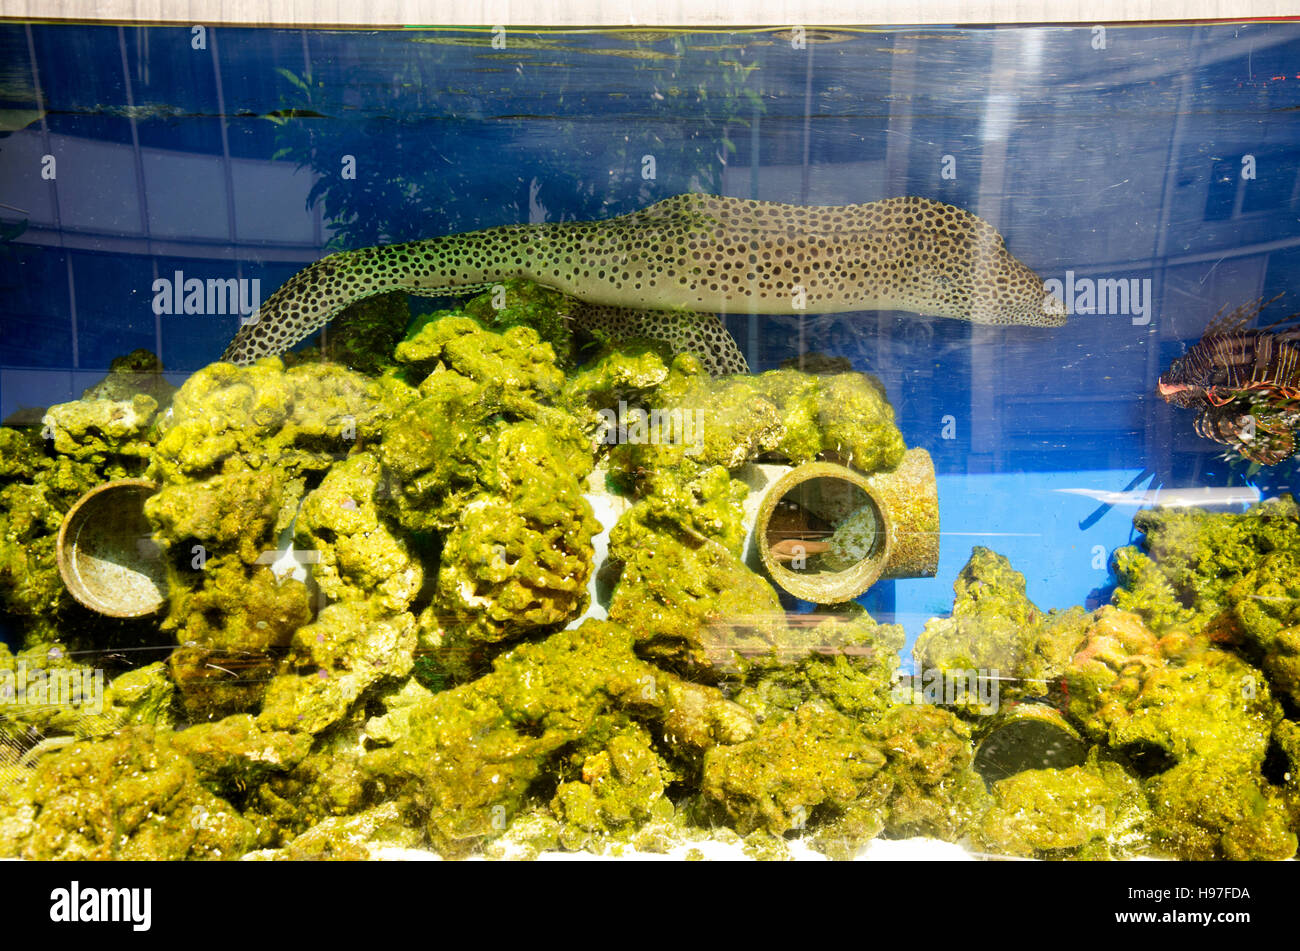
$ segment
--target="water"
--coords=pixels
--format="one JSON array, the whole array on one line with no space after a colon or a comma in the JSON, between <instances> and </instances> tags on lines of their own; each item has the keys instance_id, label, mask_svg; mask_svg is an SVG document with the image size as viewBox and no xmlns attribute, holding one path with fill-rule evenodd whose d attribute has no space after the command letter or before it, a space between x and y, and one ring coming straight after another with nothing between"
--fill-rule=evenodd
<instances>
[{"instance_id":1,"label":"water","mask_svg":"<svg viewBox=\"0 0 1300 951\"><path fill-rule=\"evenodd\" d=\"M842 357L883 382L908 445L929 450L937 469L942 531L938 576L878 584L863 602L881 619L903 622L913 640L926 619L951 609L953 580L977 544L1008 555L1042 609L1105 602L1114 583L1109 555L1132 540L1136 501L1106 494L1247 485L1267 497L1292 488L1293 465L1248 472L1192 430L1192 417L1156 397L1156 379L1221 309L1284 293L1273 316L1292 311L1300 272L1300 23L1089 28L847 30L744 32L508 32L500 49L489 31L344 32L6 24L0 27L0 221L11 227L0 249L0 418L78 397L114 357L142 347L159 353L173 383L218 358L240 323L234 314L155 314L155 281L177 277L258 282L261 299L323 253L515 223L608 218L687 191L805 204L842 204L915 194L960 206L994 223L1011 252L1066 295L1120 279L1130 296L1118 313L1076 312L1062 329L1000 328L891 312L797 317L727 316L727 325L756 372L811 351Z\"/></svg>"}]
</instances>

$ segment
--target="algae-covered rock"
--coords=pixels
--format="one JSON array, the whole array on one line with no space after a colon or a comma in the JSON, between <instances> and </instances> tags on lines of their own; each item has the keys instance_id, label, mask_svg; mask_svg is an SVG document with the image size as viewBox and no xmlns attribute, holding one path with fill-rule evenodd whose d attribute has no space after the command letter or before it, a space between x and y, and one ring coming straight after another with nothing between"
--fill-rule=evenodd
<instances>
[{"instance_id":1,"label":"algae-covered rock","mask_svg":"<svg viewBox=\"0 0 1300 951\"><path fill-rule=\"evenodd\" d=\"M813 697L854 719L863 721L876 719L891 707L894 675L900 660L898 653L906 638L902 626L877 624L858 604L850 602L824 614L801 616L797 620L815 622L790 626L781 664L758 671L754 683L737 693L735 701L761 720L793 710Z\"/></svg>"},{"instance_id":2,"label":"algae-covered rock","mask_svg":"<svg viewBox=\"0 0 1300 951\"><path fill-rule=\"evenodd\" d=\"M225 552L235 552L243 564L254 564L265 548L274 543L276 530L290 523L301 494L301 483L292 483L284 472L274 469L238 469L217 474L201 481L164 485L145 502L145 511L165 549L179 548L176 554L183 558L183 570L206 570L209 562ZM174 579L183 586L185 578L182 574Z\"/></svg>"},{"instance_id":3,"label":"algae-covered rock","mask_svg":"<svg viewBox=\"0 0 1300 951\"><path fill-rule=\"evenodd\" d=\"M609 607L610 618L634 630L645 655L682 661L698 666L732 670L745 666L748 658L780 653L786 621L774 588L741 561L743 483L731 479L724 468L716 466L685 482L668 476L654 480L651 492L620 517L610 535L610 558L622 567Z\"/></svg>"},{"instance_id":4,"label":"algae-covered rock","mask_svg":"<svg viewBox=\"0 0 1300 951\"><path fill-rule=\"evenodd\" d=\"M557 469L554 457L544 453L551 438L537 423L519 423L501 430L496 444L495 467L484 474L485 490L469 499L446 536L437 579L437 606L458 622L463 638L497 643L529 630L568 621L582 612L587 602L586 584L592 570L592 538L598 527L575 472Z\"/></svg>"},{"instance_id":5,"label":"algae-covered rock","mask_svg":"<svg viewBox=\"0 0 1300 951\"><path fill-rule=\"evenodd\" d=\"M279 579L266 567L246 565L231 553L206 562L202 570L172 573L175 580L169 587L169 615L161 627L183 644L170 657L171 672L180 690L182 705L190 719L199 721L256 708L267 682L279 667L279 657L275 652L288 646L295 631L312 617L312 599L306 585L294 578ZM179 579L197 576L198 586L191 588Z\"/></svg>"},{"instance_id":6,"label":"algae-covered rock","mask_svg":"<svg viewBox=\"0 0 1300 951\"><path fill-rule=\"evenodd\" d=\"M502 835L493 839L485 846L484 853L487 858L501 860L534 860L543 852L555 851L559 849L561 823L548 810L544 811L539 809L516 817Z\"/></svg>"},{"instance_id":7,"label":"algae-covered rock","mask_svg":"<svg viewBox=\"0 0 1300 951\"><path fill-rule=\"evenodd\" d=\"M557 394L564 382L564 374L556 364L556 354L549 344L543 343L537 332L528 326L513 326L501 333L489 331L471 317L435 314L420 320L407 338L396 347L396 360L429 374L437 370L451 370L477 383L490 398L495 397L507 405L517 400L546 398Z\"/></svg>"},{"instance_id":8,"label":"algae-covered rock","mask_svg":"<svg viewBox=\"0 0 1300 951\"><path fill-rule=\"evenodd\" d=\"M427 815L427 833L437 849L448 857L468 854L481 840L498 835L523 808L530 787L563 748L580 740L614 709L626 706L656 709L655 670L632 655L632 634L610 623L588 621L579 628L560 632L539 643L523 644L496 659L493 672L456 688L431 695L415 704L408 717L408 732L392 746L372 752L369 770L390 784L409 786L415 805Z\"/></svg>"},{"instance_id":9,"label":"algae-covered rock","mask_svg":"<svg viewBox=\"0 0 1300 951\"><path fill-rule=\"evenodd\" d=\"M306 364L286 369L279 358L266 358L247 368L224 363L211 364L194 373L174 396L171 419L166 422L149 473L163 485L189 483L225 471L274 467L292 476L311 471L322 471L360 446L364 447L377 437L379 424L392 416L395 389L334 364Z\"/></svg>"},{"instance_id":10,"label":"algae-covered rock","mask_svg":"<svg viewBox=\"0 0 1300 951\"><path fill-rule=\"evenodd\" d=\"M1126 772L1120 764L1092 755L1085 764L1062 769L1029 769L996 782L992 788L992 805L976 825L972 835L978 848L996 855L1035 858L1119 859L1145 854L1149 846L1148 832L1153 820L1140 782Z\"/></svg>"},{"instance_id":11,"label":"algae-covered rock","mask_svg":"<svg viewBox=\"0 0 1300 951\"><path fill-rule=\"evenodd\" d=\"M1281 790L1265 781L1246 758L1194 757L1147 781L1148 796L1155 815L1150 829L1155 850L1187 860L1280 860L1294 857L1297 849L1294 816Z\"/></svg>"},{"instance_id":12,"label":"algae-covered rock","mask_svg":"<svg viewBox=\"0 0 1300 951\"><path fill-rule=\"evenodd\" d=\"M366 739L375 744L388 745L398 741L408 730L410 717L420 703L433 694L419 682L415 675L400 684L380 693L378 698L384 709L384 714L370 717L363 726Z\"/></svg>"},{"instance_id":13,"label":"algae-covered rock","mask_svg":"<svg viewBox=\"0 0 1300 951\"><path fill-rule=\"evenodd\" d=\"M576 416L550 403L564 381L549 347L539 345L535 331L521 325L495 334L468 317L440 316L421 325L398 349L398 359L430 371L419 386L419 396L387 426L380 456L386 475L386 506L405 530L416 533L436 533L442 537L434 606L439 621L431 639L440 648L459 651L506 641L571 620L583 611L597 525L583 494L582 481L592 468L591 446Z\"/></svg>"},{"instance_id":14,"label":"algae-covered rock","mask_svg":"<svg viewBox=\"0 0 1300 951\"><path fill-rule=\"evenodd\" d=\"M1024 576L1013 569L1006 558L982 547L976 547L955 583L954 605L950 617L930 619L912 651L918 674L932 671L942 675L976 672L980 678L997 678L998 695L1003 703L1027 695L1040 695L1052 691L1081 641L1088 616L1081 610L1042 612L1026 597Z\"/></svg>"},{"instance_id":15,"label":"algae-covered rock","mask_svg":"<svg viewBox=\"0 0 1300 951\"><path fill-rule=\"evenodd\" d=\"M75 459L102 457L113 455L145 457L151 450L148 433L158 409L157 400L145 394L137 394L129 400L83 400L52 406L42 421L51 437L55 451Z\"/></svg>"},{"instance_id":16,"label":"algae-covered rock","mask_svg":"<svg viewBox=\"0 0 1300 951\"><path fill-rule=\"evenodd\" d=\"M1153 844L1161 851L1186 859L1291 857L1296 848L1289 805L1281 789L1271 785L1262 773L1282 712L1261 672L1231 652L1210 644L1206 638L1175 631L1157 639L1137 615L1107 609L1100 610L1067 674L1070 714L1092 738L1104 742L1143 776L1153 816L1150 827Z\"/></svg>"},{"instance_id":17,"label":"algae-covered rock","mask_svg":"<svg viewBox=\"0 0 1300 951\"><path fill-rule=\"evenodd\" d=\"M416 643L415 618L408 613L390 614L372 602L352 601L326 606L314 621L295 631L288 665L295 670L310 669L310 673L285 673L269 682L258 722L264 729L289 730L317 733L339 721L366 690L379 683L404 679L412 670Z\"/></svg>"},{"instance_id":18,"label":"algae-covered rock","mask_svg":"<svg viewBox=\"0 0 1300 951\"><path fill-rule=\"evenodd\" d=\"M466 302L462 307L465 313L481 322L485 327L499 332L520 326L532 329L540 340L551 347L558 367L566 371L573 367L575 342L572 327L572 315L577 305L574 300L551 288L525 280L509 280Z\"/></svg>"},{"instance_id":19,"label":"algae-covered rock","mask_svg":"<svg viewBox=\"0 0 1300 951\"><path fill-rule=\"evenodd\" d=\"M312 740L307 734L262 730L252 715L242 714L211 722L194 725L166 737L170 748L186 756L194 766L198 777L213 791L226 796L241 794L260 783L270 774L288 772L311 752Z\"/></svg>"},{"instance_id":20,"label":"algae-covered rock","mask_svg":"<svg viewBox=\"0 0 1300 951\"><path fill-rule=\"evenodd\" d=\"M113 668L90 667L81 659L59 647L33 646L14 655L0 642L0 702L5 714L0 719L0 771L31 760L43 752L70 744L75 739L89 739L106 736L128 726L170 727L175 719L172 704L175 691L164 664L156 663L114 675ZM15 774L21 776L25 770L19 768Z\"/></svg>"},{"instance_id":21,"label":"algae-covered rock","mask_svg":"<svg viewBox=\"0 0 1300 951\"><path fill-rule=\"evenodd\" d=\"M595 847L595 841L644 824L652 819L670 819L674 812L672 804L665 796L665 769L651 746L649 736L642 727L634 726L615 735L604 747L583 760L579 776L573 781L560 783L551 802L551 809L560 823L558 843L570 849Z\"/></svg>"},{"instance_id":22,"label":"algae-covered rock","mask_svg":"<svg viewBox=\"0 0 1300 951\"><path fill-rule=\"evenodd\" d=\"M313 618L313 600L287 544L308 482L317 480L338 461L376 441L382 423L396 413L402 401L398 390L332 364L306 364L287 369L274 357L247 368L217 363L196 372L177 393L148 471L161 487L146 503L146 513L167 559L169 603L163 626L182 646L170 659L186 712L192 719L203 720L254 709L280 662L274 652L287 646L295 630ZM344 482L350 489L363 465L341 472L325 491L327 499ZM340 559L334 550L315 553L337 573ZM352 565L360 553L350 548L344 553Z\"/></svg>"},{"instance_id":23,"label":"algae-covered rock","mask_svg":"<svg viewBox=\"0 0 1300 951\"><path fill-rule=\"evenodd\" d=\"M324 596L333 601L372 599L385 610L398 613L408 608L419 593L424 580L423 566L402 532L380 512L375 499L383 480L379 459L372 453L359 453L331 467L320 485L305 496L295 524L295 549L318 553L311 578Z\"/></svg>"},{"instance_id":24,"label":"algae-covered rock","mask_svg":"<svg viewBox=\"0 0 1300 951\"><path fill-rule=\"evenodd\" d=\"M124 859L128 860L235 859L248 850L255 841L255 828L228 804L201 786L196 770L185 756L156 741L153 729L133 726L104 739L79 743L43 756L28 782L24 798L30 806L30 828L16 854L29 859Z\"/></svg>"},{"instance_id":25,"label":"algae-covered rock","mask_svg":"<svg viewBox=\"0 0 1300 951\"><path fill-rule=\"evenodd\" d=\"M906 447L894 423L894 412L886 398L883 386L873 378L857 372L818 378L816 421L821 437L821 452L859 471L872 472L893 469L901 460Z\"/></svg>"},{"instance_id":26,"label":"algae-covered rock","mask_svg":"<svg viewBox=\"0 0 1300 951\"><path fill-rule=\"evenodd\" d=\"M957 842L988 805L985 784L974 769L970 727L950 711L927 705L902 705L893 708L866 730L888 758L883 773L889 784L884 816L883 832L890 838L906 838L920 835Z\"/></svg>"},{"instance_id":27,"label":"algae-covered rock","mask_svg":"<svg viewBox=\"0 0 1300 951\"><path fill-rule=\"evenodd\" d=\"M1152 559L1133 546L1117 549L1114 558L1114 571L1120 583L1113 596L1113 604L1121 610L1138 614L1153 631L1163 632L1179 628L1187 629L1196 617L1196 612L1182 603L1169 578Z\"/></svg>"},{"instance_id":28,"label":"algae-covered rock","mask_svg":"<svg viewBox=\"0 0 1300 951\"><path fill-rule=\"evenodd\" d=\"M58 647L68 650L141 646L150 639L150 623L134 620L120 621L103 618L82 607L65 588L57 566L55 543L64 517L81 496L104 482L141 475L154 431L152 427L122 429L111 435L76 427L85 420L86 402L65 403L57 415L72 428L18 429L0 427L0 606L25 647ZM71 454L56 451L53 444L57 434ZM134 408L134 395L113 391L113 397L122 396ZM86 451L74 440L87 438ZM143 402L154 399L146 394L138 394Z\"/></svg>"},{"instance_id":29,"label":"algae-covered rock","mask_svg":"<svg viewBox=\"0 0 1300 951\"><path fill-rule=\"evenodd\" d=\"M1270 553L1256 568L1228 591L1227 598L1248 650L1258 659L1273 688L1296 704L1300 704L1300 550Z\"/></svg>"},{"instance_id":30,"label":"algae-covered rock","mask_svg":"<svg viewBox=\"0 0 1300 951\"><path fill-rule=\"evenodd\" d=\"M1095 739L1106 742L1111 748L1147 757L1158 750L1173 763L1197 756L1237 760L1257 768L1263 761L1274 724L1283 716L1260 672L1230 652L1209 645L1202 640L1157 639L1135 615L1103 609L1089 630L1086 644L1075 657L1067 673L1070 715Z\"/></svg>"},{"instance_id":31,"label":"algae-covered rock","mask_svg":"<svg viewBox=\"0 0 1300 951\"><path fill-rule=\"evenodd\" d=\"M154 354L146 350L138 350L111 361L107 377L83 391L81 399L49 407L42 421L42 435L57 453L68 458L93 462L100 466L141 466L150 453L156 437L154 426L176 389L162 377L162 364Z\"/></svg>"},{"instance_id":32,"label":"algae-covered rock","mask_svg":"<svg viewBox=\"0 0 1300 951\"><path fill-rule=\"evenodd\" d=\"M175 721L174 709L175 687L169 677L166 664L158 662L122 673L108 683L102 698L102 711L96 716L79 718L76 735L81 738L105 735L126 726L150 726L162 730L170 728Z\"/></svg>"},{"instance_id":33,"label":"algae-covered rock","mask_svg":"<svg viewBox=\"0 0 1300 951\"><path fill-rule=\"evenodd\" d=\"M105 400L114 401L129 401L142 394L151 397L160 408L168 406L177 388L164 378L162 361L154 354L145 349L139 349L113 359L105 378L83 391L81 399L87 401Z\"/></svg>"},{"instance_id":34,"label":"algae-covered rock","mask_svg":"<svg viewBox=\"0 0 1300 951\"><path fill-rule=\"evenodd\" d=\"M573 411L583 413L593 432L602 420L598 412L615 410L621 401L636 406L652 405L655 392L669 377L670 367L653 347L646 346L621 347L590 362L568 376L563 387L562 402Z\"/></svg>"},{"instance_id":35,"label":"algae-covered rock","mask_svg":"<svg viewBox=\"0 0 1300 951\"><path fill-rule=\"evenodd\" d=\"M615 467L627 471L718 466L733 470L766 454L799 463L821 458L842 462L866 473L892 469L900 462L906 447L894 423L894 414L878 381L854 372L823 378L787 369L757 375L714 379L696 371L688 358L681 355L672 363L671 372L651 394L643 382L632 395L644 401L649 412L688 414L695 437L687 440L656 439L653 427L644 439L625 438L612 454ZM600 367L607 375L590 381L599 391L607 387L608 369ZM614 365L630 376L630 367Z\"/></svg>"},{"instance_id":36,"label":"algae-covered rock","mask_svg":"<svg viewBox=\"0 0 1300 951\"><path fill-rule=\"evenodd\" d=\"M691 463L703 468L718 465L732 471L764 452L775 450L784 432L779 408L764 396L750 377L731 377L715 380L703 375L691 375L675 372L654 396L659 409L669 409L692 414L696 440L628 440L614 455L626 454L629 466L663 470Z\"/></svg>"},{"instance_id":37,"label":"algae-covered rock","mask_svg":"<svg viewBox=\"0 0 1300 951\"><path fill-rule=\"evenodd\" d=\"M393 350L404 335L411 318L407 295L403 291L373 296L351 304L332 320L321 344L321 356L363 374L374 376L394 366Z\"/></svg>"},{"instance_id":38,"label":"algae-covered rock","mask_svg":"<svg viewBox=\"0 0 1300 951\"><path fill-rule=\"evenodd\" d=\"M322 820L280 849L251 853L248 858L262 860L319 861L364 861L375 857L376 851L387 848L402 849L417 848L423 844L422 836L398 803L386 802L350 816L333 816Z\"/></svg>"},{"instance_id":39,"label":"algae-covered rock","mask_svg":"<svg viewBox=\"0 0 1300 951\"><path fill-rule=\"evenodd\" d=\"M1228 591L1250 574L1267 555L1276 552L1300 553L1300 509L1289 495L1255 504L1244 514L1217 514L1190 508L1163 508L1138 512L1133 527L1146 535L1142 546L1151 564L1122 549L1115 557L1124 584L1116 594L1116 605L1142 615L1156 632L1162 634L1176 627L1185 627L1191 634L1207 629L1228 606ZM1149 576L1153 570L1163 576L1164 582ZM1170 590L1177 602L1169 600Z\"/></svg>"},{"instance_id":40,"label":"algae-covered rock","mask_svg":"<svg viewBox=\"0 0 1300 951\"><path fill-rule=\"evenodd\" d=\"M738 744L713 747L705 755L701 788L703 796L717 806L736 830L744 835L761 828L775 835L802 828L817 817L818 809L833 816L864 799L877 803L883 789L878 777L887 757L864 737L853 720L820 703L811 702L801 705L791 716L761 725L752 738Z\"/></svg>"},{"instance_id":41,"label":"algae-covered rock","mask_svg":"<svg viewBox=\"0 0 1300 951\"><path fill-rule=\"evenodd\" d=\"M785 622L778 597L769 583L750 570L718 541L707 539L690 544L665 533L645 532L635 540L620 534L610 550L623 560L623 570L609 607L609 617L635 631L647 657L686 663L696 667L735 672L764 657L779 657L784 640Z\"/></svg>"},{"instance_id":42,"label":"algae-covered rock","mask_svg":"<svg viewBox=\"0 0 1300 951\"><path fill-rule=\"evenodd\" d=\"M257 825L261 833L258 844L262 848L279 847L323 821L356 815L372 807L391 801L402 805L398 788L390 788L371 775L353 732L342 729L316 739L312 752L286 770L277 767L264 773L260 783L248 787L241 800L244 816ZM281 746L281 740L274 741L281 752L296 752L296 746L303 739L294 739L293 745ZM257 736L270 732L259 726Z\"/></svg>"},{"instance_id":43,"label":"algae-covered rock","mask_svg":"<svg viewBox=\"0 0 1300 951\"><path fill-rule=\"evenodd\" d=\"M656 683L662 692L662 735L665 743L689 759L715 746L739 743L751 737L756 727L754 717L741 706L729 700L716 688L679 679L666 674L656 674Z\"/></svg>"}]
</instances>

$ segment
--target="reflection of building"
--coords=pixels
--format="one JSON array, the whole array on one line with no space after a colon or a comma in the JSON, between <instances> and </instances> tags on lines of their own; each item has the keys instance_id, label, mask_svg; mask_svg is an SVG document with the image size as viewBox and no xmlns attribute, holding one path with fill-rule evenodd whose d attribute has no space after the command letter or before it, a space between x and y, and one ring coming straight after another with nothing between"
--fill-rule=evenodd
<instances>
[{"instance_id":1,"label":"reflection of building","mask_svg":"<svg viewBox=\"0 0 1300 951\"><path fill-rule=\"evenodd\" d=\"M216 357L237 325L236 318L219 316L159 317L152 312L153 281L179 271L206 280L259 279L272 289L304 264L319 257L324 239L319 211L305 206L313 177L290 160L267 161L270 123L252 116L223 116L223 60L214 42L207 51L186 50L186 87L174 89L177 102L192 102L195 89L211 91L211 115L170 115L151 106L121 111L111 103L149 98L156 104L164 74L177 82L178 57L149 44L148 30L98 30L116 36L122 52L111 75L99 74L105 64L83 62L84 74L66 76L78 52L48 41L43 49L32 27L10 27L26 43L20 66L37 65L25 79L43 98L37 106L66 105L65 87L96 71L89 85L105 92L101 110L78 114L32 112L33 122L0 139L0 220L27 220L27 228L0 267L21 277L18 288L7 287L0 364L0 419L19 409L72 398L101 376L109 358L141 346L156 351L178 376ZM252 131L257 147L246 147Z\"/></svg>"},{"instance_id":2,"label":"reflection of building","mask_svg":"<svg viewBox=\"0 0 1300 951\"><path fill-rule=\"evenodd\" d=\"M931 403L927 390L970 373L967 405L951 400L933 412L935 431L942 412L971 420L960 441L966 472L996 471L1032 454L1035 467L1054 456L1065 469L1092 455L1102 467L1139 452L1167 458L1171 441L1181 450L1218 453L1186 427L1172 432L1169 412L1149 399L1160 371L1221 307L1300 288L1300 149L1296 118L1300 95L1295 33L1248 28L1226 32L1194 27L1183 31L1111 28L1104 51L1093 48L1089 31L1019 31L989 35L976 52L963 42L925 44L897 34L876 81L854 82L845 46L815 47L805 80L813 115L756 115L723 179L728 194L830 205L915 192L967 208L995 223L1017 255L1046 278L1115 282L1150 279L1154 301L1149 325L1136 325L1126 316L1079 315L1045 347L1030 334L978 327L955 330L941 322L925 329L888 315L779 320L762 342L754 322L729 320L753 366L767 366L766 355L797 344L851 357L881 376L896 406L911 399ZM916 360L918 348L938 352L938 362ZM970 96L962 109L953 107L956 88ZM865 82L877 98L858 94Z\"/></svg>"},{"instance_id":3,"label":"reflection of building","mask_svg":"<svg viewBox=\"0 0 1300 951\"><path fill-rule=\"evenodd\" d=\"M598 194L619 160L654 152L659 179L636 182L650 201L661 196L691 138L717 134L721 187L727 194L815 204L865 201L912 192L966 207L996 224L1014 253L1048 279L1151 283L1151 316L1145 325L1120 315L1078 315L1060 331L1007 330L878 314L728 320L755 368L771 367L803 348L824 350L880 375L904 424L917 434L955 427L932 445L941 471L985 472L1021 468L1106 468L1168 457L1171 445L1197 456L1215 452L1150 396L1159 372L1219 309L1289 288L1300 265L1300 221L1297 216L1296 31L1286 23L1237 26L1111 28L1102 50L1088 29L908 32L831 36L795 53L781 40L735 38L759 95L712 127L689 120L692 110L715 117L704 100L655 118L636 102L657 80L578 42L518 54L550 69L501 73L486 46L415 44L398 34L374 36L363 49L345 34L212 30L206 50L191 50L184 28L66 28L6 27L6 48L41 100L17 104L39 118L0 141L0 204L21 210L31 225L9 249L21 278L0 311L0 412L75 396L115 355L139 346L157 350L170 370L185 372L216 357L238 318L218 315L156 317L150 308L153 280L175 274L214 280L260 279L263 297L321 251L327 233L318 212L304 207L313 177L288 155L276 160L275 125L258 115L281 104L277 69L306 74L339 95L331 126L378 118L349 104L350 85L415 56L449 91L428 95L447 115L421 115L439 155L364 156L386 168L456 160L488 170L483 178L441 179L450 194L422 196L429 208L457 202L465 228L512 220L573 218L577 191ZM706 88L718 77L716 59L693 57L689 44L677 65L682 81ZM548 83L563 73L580 86L576 116L551 114L558 101ZM507 148L489 134L526 107L531 119L513 124ZM525 168L523 195L492 187ZM41 179L41 157L57 156L57 179ZM379 139L410 143L386 125ZM575 138L556 138L565 121Z\"/></svg>"}]
</instances>

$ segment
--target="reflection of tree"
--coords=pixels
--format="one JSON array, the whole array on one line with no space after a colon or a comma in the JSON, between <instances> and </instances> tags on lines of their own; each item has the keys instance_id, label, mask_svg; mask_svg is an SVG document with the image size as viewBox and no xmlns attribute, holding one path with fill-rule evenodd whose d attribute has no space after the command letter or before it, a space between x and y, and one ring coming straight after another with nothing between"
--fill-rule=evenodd
<instances>
[{"instance_id":1,"label":"reflection of tree","mask_svg":"<svg viewBox=\"0 0 1300 951\"><path fill-rule=\"evenodd\" d=\"M871 312L798 315L777 315L763 318L768 326L777 328L805 352L853 358L859 355L868 354L873 371L878 372L907 369L906 365L894 366L894 353L907 355L934 352L934 329L932 320L916 317L900 323Z\"/></svg>"},{"instance_id":2,"label":"reflection of tree","mask_svg":"<svg viewBox=\"0 0 1300 951\"><path fill-rule=\"evenodd\" d=\"M411 56L349 64L345 89L327 89L321 78L279 70L287 87L280 110L267 118L278 125L276 158L291 158L317 175L307 206L318 203L333 232L330 249L352 248L537 219L539 207L551 206L550 219L597 218L630 210L683 191L719 191L727 157L736 150L731 137L760 106L754 64L743 64L744 49L693 50L703 38L660 35L612 50L584 49L541 38L492 69L500 58L487 52L488 40L468 65L464 41L446 45L412 44ZM621 87L632 90L621 100L605 89L596 54L616 53L602 62L616 63ZM502 117L503 105L514 106L516 99L559 113L532 118ZM340 175L342 158L354 155L359 169L354 180ZM654 155L654 179L643 177L645 155ZM460 89L467 77L474 77L478 88ZM536 89L538 83L554 79L554 88ZM565 69L551 59L566 57Z\"/></svg>"}]
</instances>

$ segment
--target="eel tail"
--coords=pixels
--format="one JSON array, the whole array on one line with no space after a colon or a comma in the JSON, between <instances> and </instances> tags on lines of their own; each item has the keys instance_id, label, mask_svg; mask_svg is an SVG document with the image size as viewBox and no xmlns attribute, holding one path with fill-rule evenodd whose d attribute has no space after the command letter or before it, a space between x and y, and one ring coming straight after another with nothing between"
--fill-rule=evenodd
<instances>
[{"instance_id":1,"label":"eel tail","mask_svg":"<svg viewBox=\"0 0 1300 951\"><path fill-rule=\"evenodd\" d=\"M275 291L239 330L220 359L243 366L265 356L278 355L324 326L348 306L369 297L395 291L427 294L448 288L469 293L511 277L528 276L519 248L518 226L486 231L334 253L299 271Z\"/></svg>"}]
</instances>

